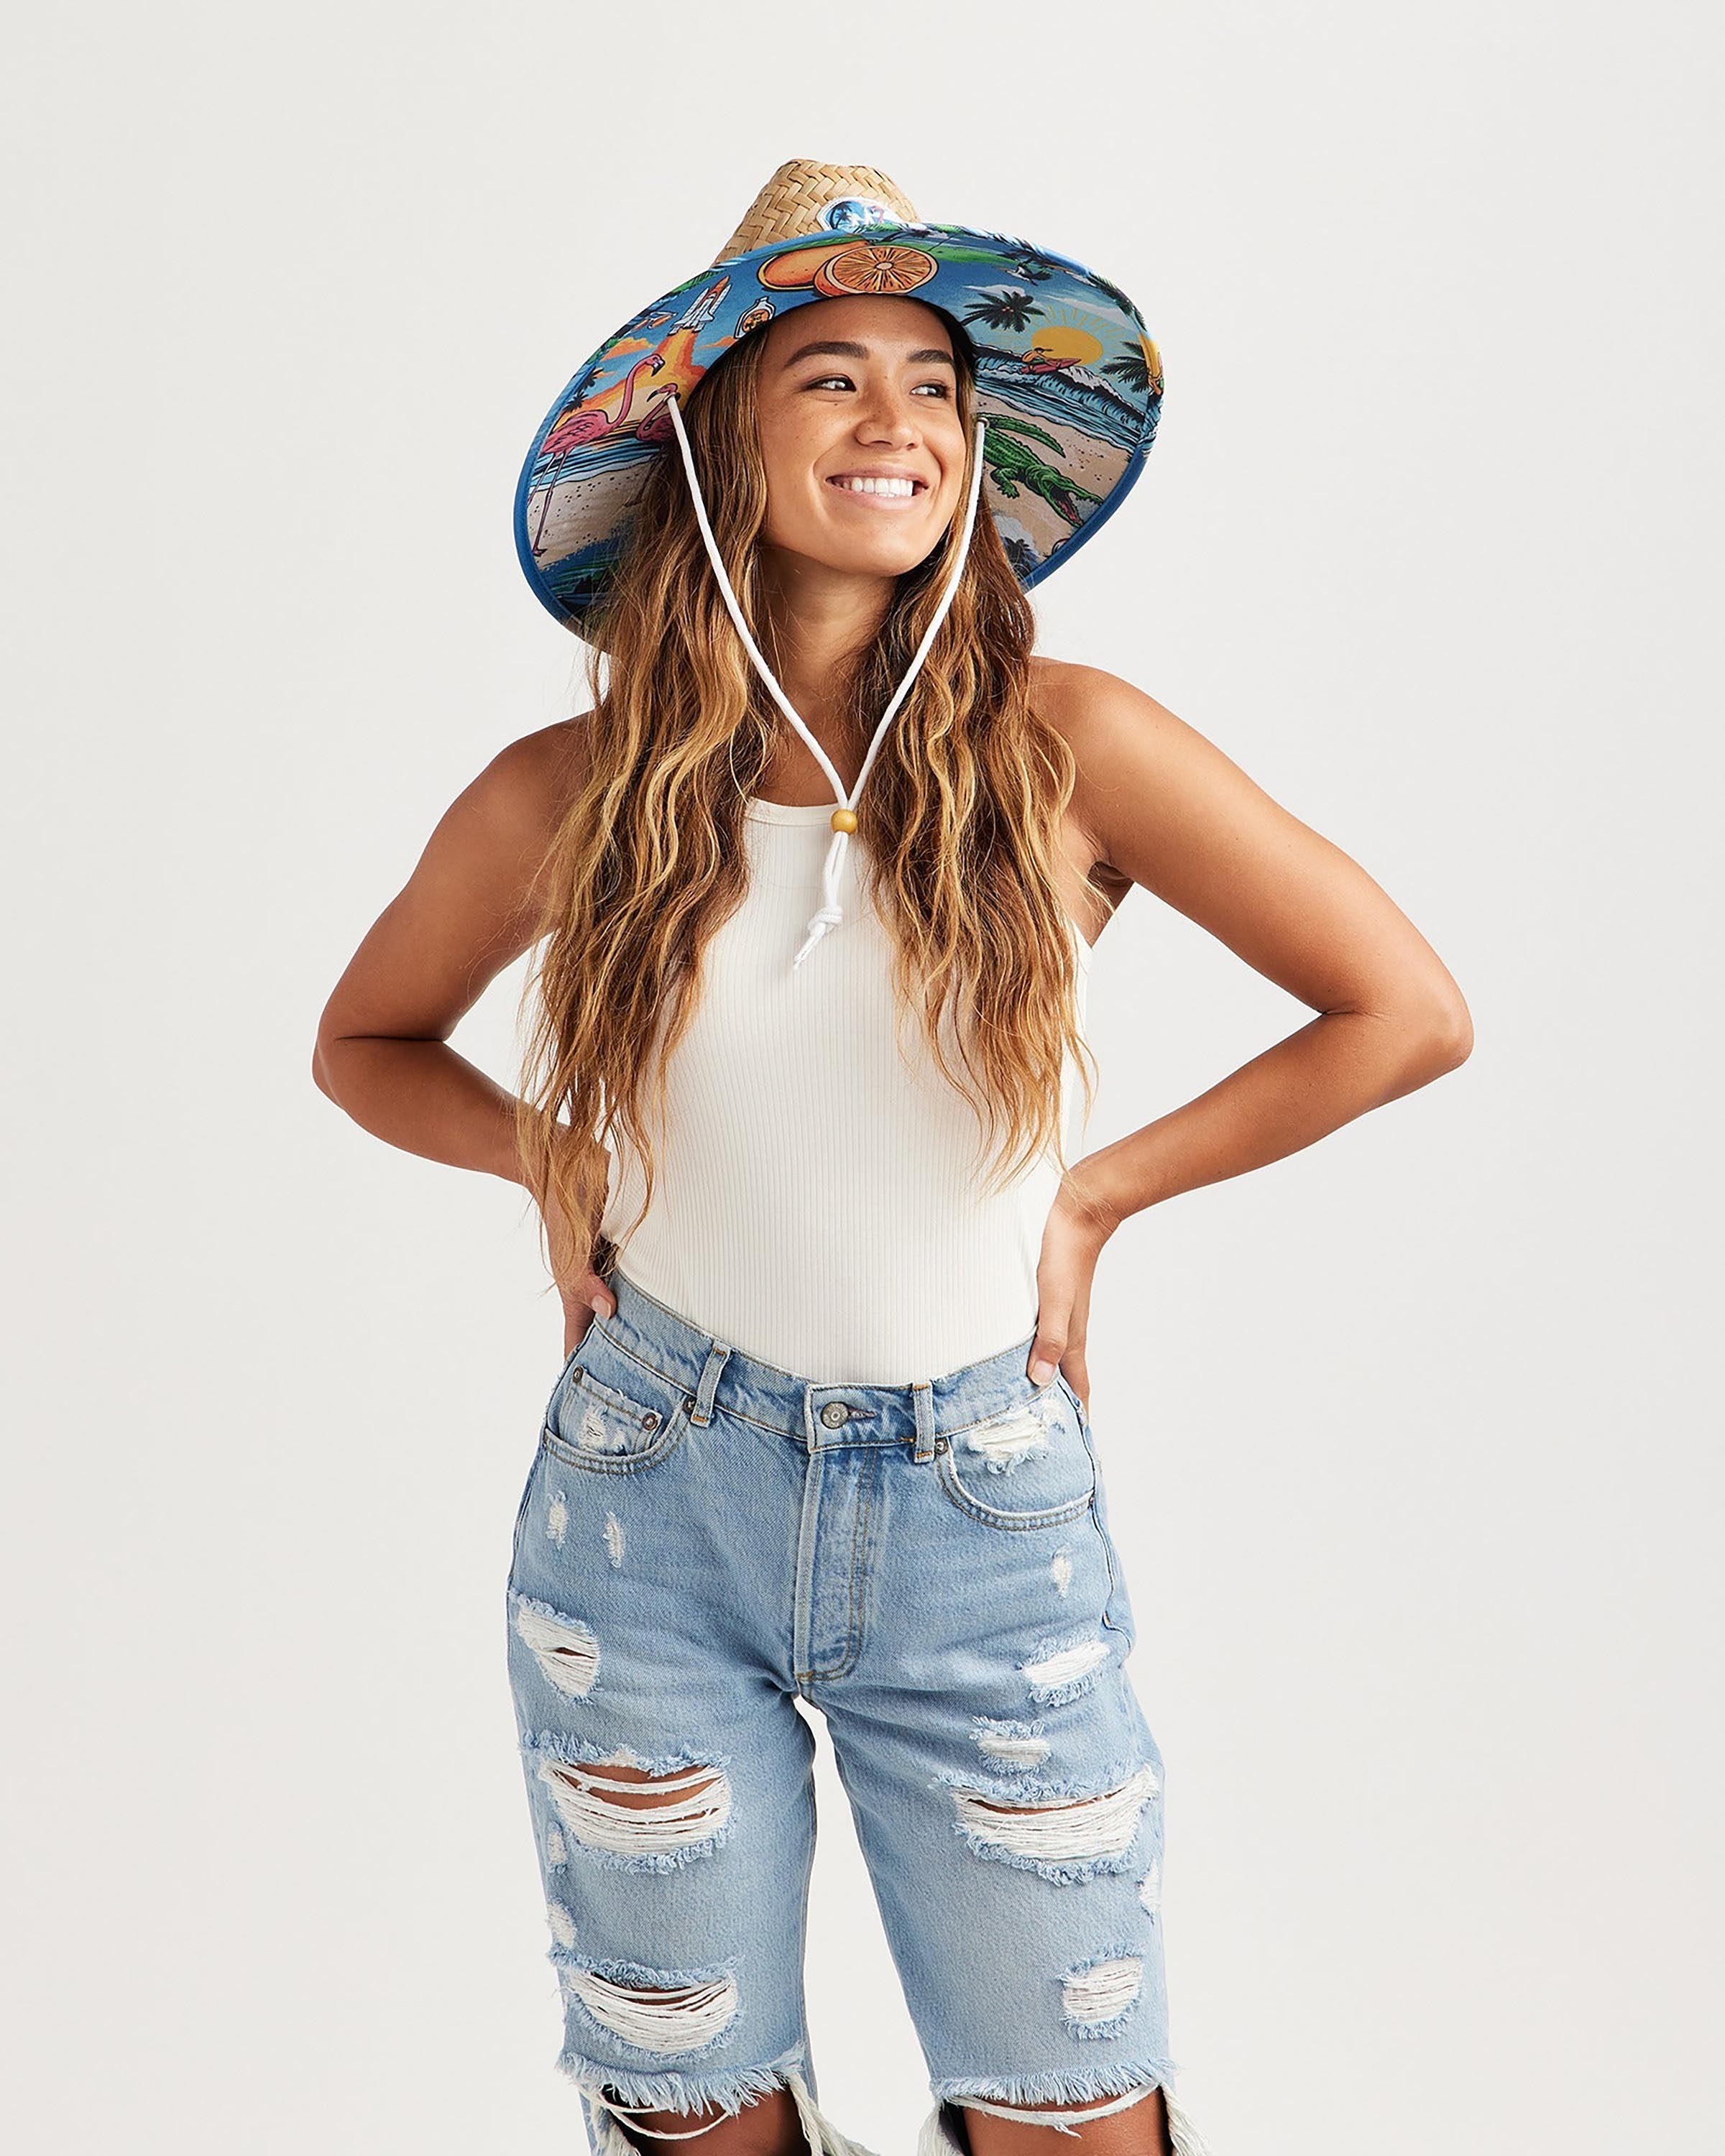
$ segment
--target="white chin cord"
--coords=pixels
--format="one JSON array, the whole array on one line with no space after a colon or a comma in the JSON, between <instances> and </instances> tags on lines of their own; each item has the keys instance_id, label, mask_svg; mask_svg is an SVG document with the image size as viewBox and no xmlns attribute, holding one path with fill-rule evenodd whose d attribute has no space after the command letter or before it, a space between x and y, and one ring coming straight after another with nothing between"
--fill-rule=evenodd
<instances>
[{"instance_id":1,"label":"white chin cord","mask_svg":"<svg viewBox=\"0 0 1725 2156\"><path fill-rule=\"evenodd\" d=\"M968 555L976 513L983 467L984 420L977 420L971 471L959 551L942 597L904 676L884 711L849 796L825 751L790 703L761 654L742 611L711 528L675 393L665 400L685 466L699 529L728 611L745 648L777 705L808 746L834 787L840 813L854 815L855 805L885 735L912 685L953 600ZM793 971L829 930L844 920L838 895L850 831L836 822L822 871L823 903L808 921L806 939L792 960Z\"/></svg>"}]
</instances>

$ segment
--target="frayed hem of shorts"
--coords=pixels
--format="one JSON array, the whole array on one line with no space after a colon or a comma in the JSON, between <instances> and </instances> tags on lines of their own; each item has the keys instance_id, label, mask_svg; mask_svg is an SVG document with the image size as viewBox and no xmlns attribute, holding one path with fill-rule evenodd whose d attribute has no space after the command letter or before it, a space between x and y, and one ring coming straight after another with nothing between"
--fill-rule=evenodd
<instances>
[{"instance_id":1,"label":"frayed hem of shorts","mask_svg":"<svg viewBox=\"0 0 1725 2156\"><path fill-rule=\"evenodd\" d=\"M1058 2102L1078 2104L1129 2092L1136 2087L1164 2087L1177 2070L1173 2061L1166 2060L1129 2065L1114 2065L1080 2071L1058 2068L1027 2076L949 2077L931 2084L932 2096L943 2102L960 2102L973 2097L1010 2105Z\"/></svg>"},{"instance_id":2,"label":"frayed hem of shorts","mask_svg":"<svg viewBox=\"0 0 1725 2156\"><path fill-rule=\"evenodd\" d=\"M806 2074L805 2055L800 2048L766 2066L708 2076L695 2076L678 2072L643 2073L603 2066L587 2056L567 2051L557 2059L558 2070L575 2082L583 2094L598 2098L602 2090L611 2089L623 2104L668 2111L696 2111L716 2105L728 2115L739 2112L750 2099L766 2095L786 2083L789 2073Z\"/></svg>"},{"instance_id":3,"label":"frayed hem of shorts","mask_svg":"<svg viewBox=\"0 0 1725 2156\"><path fill-rule=\"evenodd\" d=\"M960 2156L959 2145L947 2131L942 2112L947 2107L959 2107L968 2101L1014 2106L1057 2104L1076 2107L1135 2092L1144 2101L1158 2088L1163 2094L1173 2156L1210 2156L1205 2142L1173 2092L1173 2061L1096 2069L1082 2074L1055 2069L1029 2076L952 2077L930 2084L936 2104L919 2137L917 2156ZM1077 2133L1085 2122L1058 2121L1050 2115L1046 2125L1070 2134Z\"/></svg>"},{"instance_id":4,"label":"frayed hem of shorts","mask_svg":"<svg viewBox=\"0 0 1725 2156\"><path fill-rule=\"evenodd\" d=\"M676 2074L649 2076L610 2070L565 2051L557 2065L579 2087L589 2122L591 2138L600 2156L639 2156L639 2144L632 2139L603 2091L611 2090L619 2106L666 2111L698 2111L716 2104L722 2115L735 2115L747 2101L783 2087L793 2095L809 2156L875 2156L875 2152L845 2136L818 2107L804 2047L798 2046L764 2067L745 2069L696 2082L688 2076ZM674 2143L666 2140L662 2147L675 2156ZM644 2134L649 2148L662 2146Z\"/></svg>"}]
</instances>

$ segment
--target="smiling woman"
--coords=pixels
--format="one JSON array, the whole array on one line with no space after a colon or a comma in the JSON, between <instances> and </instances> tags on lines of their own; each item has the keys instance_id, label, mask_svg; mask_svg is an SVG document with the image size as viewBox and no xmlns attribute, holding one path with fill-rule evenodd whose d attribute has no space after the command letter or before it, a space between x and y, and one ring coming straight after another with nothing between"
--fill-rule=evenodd
<instances>
[{"instance_id":1,"label":"smiling woman","mask_svg":"<svg viewBox=\"0 0 1725 2156\"><path fill-rule=\"evenodd\" d=\"M1131 300L1081 264L999 234L922 223L884 174L798 162L775 174L716 264L642 309L579 370L537 430L516 491L516 541L535 594L591 644L591 710L511 743L457 799L329 998L314 1060L324 1091L391 1143L523 1183L541 1209L566 1358L534 1436L506 1578L509 1666L572 2076L596 2156L699 2137L714 2156L865 2156L818 2105L801 1981L814 1822L806 1701L824 1715L930 2078L918 2156L1055 2156L1081 2124L1090 2156L1202 2156L1173 2086L1163 1935L1163 1763L1126 1667L1137 1631L1091 1417L1086 1337L1093 1273L1121 1223L1158 1201L1281 1157L1462 1059L1467 1013L1442 963L1374 882L1160 704L1111 675L1037 658L1028 589L1098 531L1137 477L1160 411L1161 362ZM1089 944L1134 884L1153 891L1313 1009L1313 1020L1184 1107L1074 1159L1075 1111L1094 1070L1084 1034ZM486 983L527 951L530 1035L519 1095L505 1092L448 1045Z\"/></svg>"}]
</instances>

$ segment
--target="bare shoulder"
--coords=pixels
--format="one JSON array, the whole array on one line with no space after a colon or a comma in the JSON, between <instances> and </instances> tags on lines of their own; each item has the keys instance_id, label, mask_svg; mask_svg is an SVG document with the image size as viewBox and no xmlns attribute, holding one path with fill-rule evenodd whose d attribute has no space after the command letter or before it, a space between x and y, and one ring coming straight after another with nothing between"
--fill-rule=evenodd
<instances>
[{"instance_id":1,"label":"bare shoulder","mask_svg":"<svg viewBox=\"0 0 1725 2156\"><path fill-rule=\"evenodd\" d=\"M452 803L439 831L458 847L468 845L539 865L585 769L588 714L584 713L522 735L500 750Z\"/></svg>"},{"instance_id":2,"label":"bare shoulder","mask_svg":"<svg viewBox=\"0 0 1725 2156\"><path fill-rule=\"evenodd\" d=\"M1078 768L1074 807L1105 777L1111 758L1130 743L1142 755L1159 739L1172 750L1179 735L1198 736L1164 706L1132 683L1101 668L1039 655L1032 661L1032 690L1039 712L1061 732L1072 749Z\"/></svg>"},{"instance_id":3,"label":"bare shoulder","mask_svg":"<svg viewBox=\"0 0 1725 2156\"><path fill-rule=\"evenodd\" d=\"M1068 809L1068 850L1081 876L1111 915L1132 887L1135 877L1122 864L1117 832L1120 814L1135 789L1126 780L1126 767L1133 766L1141 784L1147 765L1175 753L1178 736L1194 733L1163 706L1132 684L1103 669L1039 654L1032 660L1031 692L1037 711L1066 740L1076 765L1074 789Z\"/></svg>"},{"instance_id":4,"label":"bare shoulder","mask_svg":"<svg viewBox=\"0 0 1725 2156\"><path fill-rule=\"evenodd\" d=\"M1097 880L1139 882L1168 896L1163 878L1178 854L1199 838L1255 824L1267 829L1286 815L1220 747L1148 693L1100 667L1040 660L1034 685L1040 711L1062 732L1074 754L1077 773L1069 814L1094 854L1091 874Z\"/></svg>"},{"instance_id":5,"label":"bare shoulder","mask_svg":"<svg viewBox=\"0 0 1725 2156\"><path fill-rule=\"evenodd\" d=\"M1219 746L1144 691L1099 668L1045 661L1037 682L1038 707L1069 741L1079 770L1068 822L1083 833L1091 887L1107 892L1142 886L1214 935L1266 977L1318 1011L1417 1009L1449 1038L1466 1032L1466 1009L1455 983L1421 935L1361 864L1275 799Z\"/></svg>"},{"instance_id":6,"label":"bare shoulder","mask_svg":"<svg viewBox=\"0 0 1725 2156\"><path fill-rule=\"evenodd\" d=\"M522 736L498 752L443 812L410 876L367 934L331 994L320 1027L321 1039L362 1034L445 1040L489 982L530 945L539 927L532 890L585 760L584 715Z\"/></svg>"}]
</instances>

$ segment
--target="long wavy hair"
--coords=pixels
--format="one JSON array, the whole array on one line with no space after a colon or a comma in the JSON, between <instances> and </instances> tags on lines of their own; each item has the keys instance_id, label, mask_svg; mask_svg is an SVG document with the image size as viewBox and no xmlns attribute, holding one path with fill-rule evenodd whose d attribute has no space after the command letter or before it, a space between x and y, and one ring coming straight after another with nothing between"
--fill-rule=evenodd
<instances>
[{"instance_id":1,"label":"long wavy hair","mask_svg":"<svg viewBox=\"0 0 1725 2156\"><path fill-rule=\"evenodd\" d=\"M590 709L572 758L568 797L530 895L539 948L522 991L526 1040L516 1133L526 1184L542 1208L553 1194L598 1272L607 1273L651 1202L655 1175L653 1127L664 1106L667 1066L697 1007L706 941L743 900L749 878L743 814L790 728L762 685L733 629L703 546L674 444L648 475L587 665ZM893 980L900 1048L907 1014L919 1017L934 1065L972 1106L999 1184L1046 1150L1065 1173L1061 1081L1068 1048L1078 1057L1088 1115L1096 1067L1076 1024L1076 957L1056 875L1061 823L1076 779L1071 749L1029 701L1034 617L983 505L952 607L863 786L850 854L896 945ZM766 598L758 547L768 498L757 446L758 336L746 338L707 370L683 411L714 534L746 617L776 675L783 643ZM854 655L839 691L851 740L865 746L936 609L963 535L955 515L939 547L897 581L877 634ZM609 1174L605 1147L620 1133L640 1160L645 1189L641 1211L615 1240L598 1234ZM956 326L957 408L974 457L975 391L966 336Z\"/></svg>"}]
</instances>

